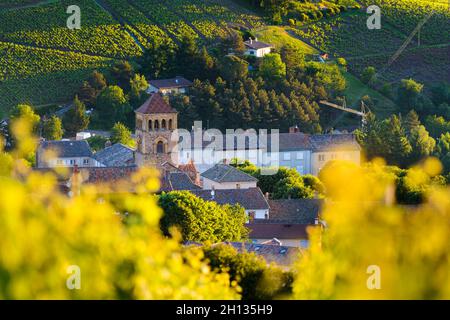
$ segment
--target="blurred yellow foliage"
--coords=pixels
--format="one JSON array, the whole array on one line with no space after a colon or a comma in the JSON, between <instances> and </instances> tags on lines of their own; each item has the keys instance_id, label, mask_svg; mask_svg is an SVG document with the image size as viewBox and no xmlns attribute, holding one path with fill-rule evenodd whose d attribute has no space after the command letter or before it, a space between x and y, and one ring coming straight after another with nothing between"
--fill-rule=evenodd
<instances>
[{"instance_id":1,"label":"blurred yellow foliage","mask_svg":"<svg viewBox=\"0 0 450 320\"><path fill-rule=\"evenodd\" d=\"M0 152L0 299L234 299L239 298L238 288L230 288L228 273L214 274L203 260L200 252L183 251L178 239L167 239L162 236L159 227L159 220L162 213L150 192L157 190L159 181L154 171L147 169L133 176L132 180L140 185L133 193L122 193L92 186L81 188L72 199L60 193L55 175L49 173L45 174L32 171L19 159L30 153L37 141L31 137L29 126L25 123L15 122L12 127L21 133L16 135L17 147L12 153ZM74 276L78 276L80 288L70 284ZM81 273L75 273L70 266L76 266Z\"/></svg>"},{"instance_id":2,"label":"blurred yellow foliage","mask_svg":"<svg viewBox=\"0 0 450 320\"><path fill-rule=\"evenodd\" d=\"M419 206L400 206L392 203L393 177L385 172L384 162L377 160L367 167L360 167L347 163L336 162L321 174L328 193L334 198L326 203L322 217L326 223L325 228L311 230L311 246L297 266L298 275L294 285L294 298L299 299L450 299L450 190L442 187L432 186L427 190L427 202ZM411 183L422 183L440 172L440 164L434 159L430 159L409 172ZM379 287L374 286L372 281L374 276L378 277ZM380 272L373 272L374 268Z\"/></svg>"}]
</instances>

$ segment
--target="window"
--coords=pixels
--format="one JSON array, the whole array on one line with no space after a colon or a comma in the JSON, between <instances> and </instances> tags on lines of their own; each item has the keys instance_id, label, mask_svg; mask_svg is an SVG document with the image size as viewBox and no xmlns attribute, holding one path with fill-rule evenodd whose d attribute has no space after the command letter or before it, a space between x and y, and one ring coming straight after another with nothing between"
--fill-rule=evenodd
<instances>
[{"instance_id":1,"label":"window","mask_svg":"<svg viewBox=\"0 0 450 320\"><path fill-rule=\"evenodd\" d=\"M70 165L74 165L75 164L75 160L74 159L70 159Z\"/></svg>"},{"instance_id":2,"label":"window","mask_svg":"<svg viewBox=\"0 0 450 320\"><path fill-rule=\"evenodd\" d=\"M157 144L157 153L160 154L164 153L164 145L162 141L159 141Z\"/></svg>"},{"instance_id":3,"label":"window","mask_svg":"<svg viewBox=\"0 0 450 320\"><path fill-rule=\"evenodd\" d=\"M149 120L148 123L148 130L151 131L152 129L152 120Z\"/></svg>"},{"instance_id":4,"label":"window","mask_svg":"<svg viewBox=\"0 0 450 320\"><path fill-rule=\"evenodd\" d=\"M156 120L154 122L154 130L159 130L159 122L160 121Z\"/></svg>"},{"instance_id":5,"label":"window","mask_svg":"<svg viewBox=\"0 0 450 320\"><path fill-rule=\"evenodd\" d=\"M325 161L325 155L321 154L318 156L318 160L321 161Z\"/></svg>"},{"instance_id":6,"label":"window","mask_svg":"<svg viewBox=\"0 0 450 320\"><path fill-rule=\"evenodd\" d=\"M297 160L301 160L304 159L304 155L303 152L297 152L296 154L296 158Z\"/></svg>"},{"instance_id":7,"label":"window","mask_svg":"<svg viewBox=\"0 0 450 320\"><path fill-rule=\"evenodd\" d=\"M161 123L161 129L165 130L166 128L166 121L164 118Z\"/></svg>"},{"instance_id":8,"label":"window","mask_svg":"<svg viewBox=\"0 0 450 320\"><path fill-rule=\"evenodd\" d=\"M173 125L172 124L172 119L170 119L168 123L169 123L169 130L172 130Z\"/></svg>"},{"instance_id":9,"label":"window","mask_svg":"<svg viewBox=\"0 0 450 320\"><path fill-rule=\"evenodd\" d=\"M241 185L240 184L236 184L236 189L240 189L241 187Z\"/></svg>"},{"instance_id":10,"label":"window","mask_svg":"<svg viewBox=\"0 0 450 320\"><path fill-rule=\"evenodd\" d=\"M254 51L250 51L251 56L252 55L255 55L255 52Z\"/></svg>"},{"instance_id":11,"label":"window","mask_svg":"<svg viewBox=\"0 0 450 320\"><path fill-rule=\"evenodd\" d=\"M89 159L83 159L83 163L84 165L88 165L89 163Z\"/></svg>"},{"instance_id":12,"label":"window","mask_svg":"<svg viewBox=\"0 0 450 320\"><path fill-rule=\"evenodd\" d=\"M291 160L291 154L289 153L283 153L283 160Z\"/></svg>"}]
</instances>

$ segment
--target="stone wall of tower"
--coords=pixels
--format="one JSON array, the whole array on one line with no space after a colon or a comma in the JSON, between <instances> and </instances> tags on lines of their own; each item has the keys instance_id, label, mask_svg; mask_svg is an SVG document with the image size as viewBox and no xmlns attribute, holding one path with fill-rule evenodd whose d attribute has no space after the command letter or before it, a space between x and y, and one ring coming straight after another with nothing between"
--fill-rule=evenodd
<instances>
[{"instance_id":1,"label":"stone wall of tower","mask_svg":"<svg viewBox=\"0 0 450 320\"><path fill-rule=\"evenodd\" d=\"M136 137L137 141L136 164L139 166L149 166L160 167L162 163L168 161L177 166L178 164L178 151L177 146L178 138L173 131L177 128L177 113L172 113L144 114L136 113ZM158 144L160 145L158 150Z\"/></svg>"}]
</instances>

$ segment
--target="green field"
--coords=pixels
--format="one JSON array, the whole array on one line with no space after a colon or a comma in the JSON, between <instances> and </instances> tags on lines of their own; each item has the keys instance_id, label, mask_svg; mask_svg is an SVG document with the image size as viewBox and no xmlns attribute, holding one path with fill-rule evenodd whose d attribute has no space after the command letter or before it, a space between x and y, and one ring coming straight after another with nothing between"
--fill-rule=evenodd
<instances>
[{"instance_id":1,"label":"green field","mask_svg":"<svg viewBox=\"0 0 450 320\"><path fill-rule=\"evenodd\" d=\"M170 1L148 0L58 0L44 1L22 0L7 0L0 3L0 118L5 116L12 106L21 102L29 102L36 105L69 102L73 97L74 93L92 70L97 69L103 70L119 59L133 59L142 55L144 49L163 43L176 45L183 33L190 33L200 41L206 43L216 41L218 37L226 35L232 27L256 28L265 25L262 18L233 2L216 0L178 0ZM81 22L82 26L80 30L69 30L66 26L66 21L69 16L66 12L68 5L78 5L81 10Z\"/></svg>"},{"instance_id":2,"label":"green field","mask_svg":"<svg viewBox=\"0 0 450 320\"><path fill-rule=\"evenodd\" d=\"M294 36L288 32L292 32L291 28L287 28L278 26L268 26L254 31L252 32L256 35L259 40L269 43L273 45L277 48L280 48L288 43L300 49L303 53L308 54L314 54L318 51L306 43L298 39Z\"/></svg>"}]
</instances>

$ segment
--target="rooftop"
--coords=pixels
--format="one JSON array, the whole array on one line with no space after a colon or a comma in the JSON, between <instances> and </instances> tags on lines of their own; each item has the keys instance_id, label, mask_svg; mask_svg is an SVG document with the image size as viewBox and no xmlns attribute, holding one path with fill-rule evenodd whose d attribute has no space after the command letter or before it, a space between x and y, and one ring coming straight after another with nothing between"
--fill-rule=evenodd
<instances>
[{"instance_id":1,"label":"rooftop","mask_svg":"<svg viewBox=\"0 0 450 320\"><path fill-rule=\"evenodd\" d=\"M245 225L250 229L249 239L271 239L276 238L282 241L285 239L308 239L307 228L311 225L305 224L276 223L262 223L252 222Z\"/></svg>"},{"instance_id":2,"label":"rooftop","mask_svg":"<svg viewBox=\"0 0 450 320\"><path fill-rule=\"evenodd\" d=\"M202 189L193 182L190 178L187 173L183 172L167 172L161 180L161 186L160 191L164 191L167 192L171 191L192 190L197 190Z\"/></svg>"},{"instance_id":3,"label":"rooftop","mask_svg":"<svg viewBox=\"0 0 450 320\"><path fill-rule=\"evenodd\" d=\"M298 261L298 259L301 254L301 250L300 248L284 246L268 244L257 244L237 242L229 242L225 244L231 245L239 251L237 252L252 252L259 256L261 256L265 259L268 264L275 263L281 266L290 266L296 261Z\"/></svg>"},{"instance_id":4,"label":"rooftop","mask_svg":"<svg viewBox=\"0 0 450 320\"><path fill-rule=\"evenodd\" d=\"M56 153L58 157L62 158L85 157L92 157L92 152L89 145L86 141L80 140L82 141L64 140L60 140L56 141L42 141L39 147L39 151L52 151Z\"/></svg>"},{"instance_id":5,"label":"rooftop","mask_svg":"<svg viewBox=\"0 0 450 320\"><path fill-rule=\"evenodd\" d=\"M311 145L313 152L330 151L359 151L361 148L356 139L354 134L318 134L314 135L311 135L310 138Z\"/></svg>"},{"instance_id":6,"label":"rooftop","mask_svg":"<svg viewBox=\"0 0 450 320\"><path fill-rule=\"evenodd\" d=\"M279 199L277 200L270 200L268 201L270 208L270 215L269 220L264 220L272 223L279 222L284 223L307 224L315 224L315 219L319 217L320 210L323 204L323 200L317 199Z\"/></svg>"},{"instance_id":7,"label":"rooftop","mask_svg":"<svg viewBox=\"0 0 450 320\"><path fill-rule=\"evenodd\" d=\"M251 49L255 49L256 50L265 48L269 48L274 47L270 44L266 43L256 40L258 39L254 40L251 39L244 42L245 46Z\"/></svg>"},{"instance_id":8,"label":"rooftop","mask_svg":"<svg viewBox=\"0 0 450 320\"><path fill-rule=\"evenodd\" d=\"M129 147L119 143L113 145L95 153L94 157L97 161L101 163L107 167L113 167L130 166L134 165L134 150Z\"/></svg>"},{"instance_id":9,"label":"rooftop","mask_svg":"<svg viewBox=\"0 0 450 320\"><path fill-rule=\"evenodd\" d=\"M145 114L166 113L177 113L177 111L170 106L159 93L153 93L145 103L136 110L135 111L135 112Z\"/></svg>"},{"instance_id":10,"label":"rooftop","mask_svg":"<svg viewBox=\"0 0 450 320\"><path fill-rule=\"evenodd\" d=\"M258 180L252 176L241 171L232 166L225 164L216 164L216 165L202 173L201 176L210 180L221 183L226 182L255 182Z\"/></svg>"},{"instance_id":11,"label":"rooftop","mask_svg":"<svg viewBox=\"0 0 450 320\"><path fill-rule=\"evenodd\" d=\"M187 87L192 86L192 82L180 76L177 76L177 77L169 79L165 79L153 80L149 81L150 85L160 89L167 89L174 88Z\"/></svg>"},{"instance_id":12,"label":"rooftop","mask_svg":"<svg viewBox=\"0 0 450 320\"><path fill-rule=\"evenodd\" d=\"M269 205L266 199L259 188L249 188L247 189L226 189L214 190L214 196L212 196L212 190L192 190L191 192L197 196L205 200L210 201L214 201L221 205L228 204L233 205L238 204L247 210L269 210Z\"/></svg>"}]
</instances>

